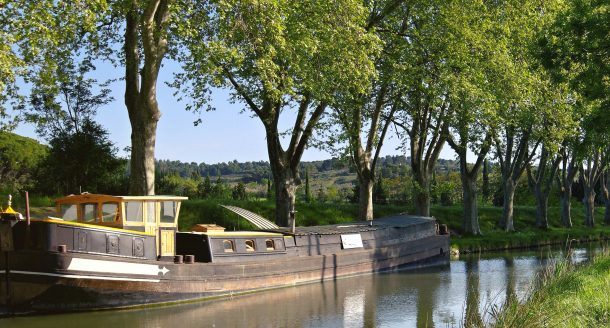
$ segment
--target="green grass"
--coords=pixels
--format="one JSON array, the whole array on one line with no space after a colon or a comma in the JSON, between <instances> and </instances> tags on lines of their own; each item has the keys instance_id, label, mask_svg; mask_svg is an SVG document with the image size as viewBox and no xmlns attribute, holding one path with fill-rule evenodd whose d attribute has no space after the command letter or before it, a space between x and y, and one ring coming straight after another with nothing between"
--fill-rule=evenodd
<instances>
[{"instance_id":1,"label":"green grass","mask_svg":"<svg viewBox=\"0 0 610 328\"><path fill-rule=\"evenodd\" d=\"M523 303L513 300L504 305L500 310L492 314L493 327L610 327L610 298L607 293L610 289L610 257L606 251L604 255L594 258L592 262L584 266L575 266L566 261L562 261L548 269L540 278L527 300Z\"/></svg>"},{"instance_id":2,"label":"green grass","mask_svg":"<svg viewBox=\"0 0 610 328\"><path fill-rule=\"evenodd\" d=\"M550 227L546 230L535 228L535 206L515 206L515 232L507 233L495 227L498 219L502 214L502 208L485 206L479 208L479 213L482 236L463 236L461 231L462 211L461 206L433 206L431 214L442 224L447 224L452 232L452 246L462 252L470 252L516 248L525 248L548 244L561 244L610 238L610 226L603 226L599 218L604 213L602 208L597 209L598 225L593 229L583 226L584 216L582 207L574 206L572 210L573 227L569 229L561 227L559 223L559 208L553 207L549 208ZM228 230L245 230L254 228L245 220L227 210L222 208L217 204L234 205L247 209L271 220L274 216L274 203L266 200L233 201L229 200L190 200L183 203L181 213L180 230L187 230L193 225L199 223L215 223L223 226ZM354 221L358 210L356 204L309 203L297 203L297 225L302 226L333 224ZM413 213L413 208L396 205L375 205L375 218L404 212Z\"/></svg>"},{"instance_id":3,"label":"green grass","mask_svg":"<svg viewBox=\"0 0 610 328\"><path fill-rule=\"evenodd\" d=\"M462 236L461 226L462 222L462 208L458 206L446 207L437 206L432 208L432 214L440 223L448 225L451 231L456 232L452 237L451 244L462 252L470 252L516 248L524 248L550 244L563 244L581 241L590 241L610 238L610 226L603 225L600 218L603 214L603 208L596 209L598 219L596 228L592 229L584 225L584 211L582 207L576 206L572 208L573 228L565 228L560 225L559 218L559 207L549 207L549 229L540 229L535 227L536 208L532 206L516 206L514 210L514 220L515 232L508 233L497 228L496 224L502 213L502 208L487 206L479 207L479 218L482 236Z\"/></svg>"}]
</instances>

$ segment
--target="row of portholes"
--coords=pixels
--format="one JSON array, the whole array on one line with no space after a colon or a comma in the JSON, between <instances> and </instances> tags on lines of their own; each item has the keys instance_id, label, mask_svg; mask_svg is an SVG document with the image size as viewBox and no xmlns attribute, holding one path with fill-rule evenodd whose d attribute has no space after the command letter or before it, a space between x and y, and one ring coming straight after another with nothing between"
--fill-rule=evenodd
<instances>
[{"instance_id":1,"label":"row of portholes","mask_svg":"<svg viewBox=\"0 0 610 328\"><path fill-rule=\"evenodd\" d=\"M231 253L235 252L235 244L233 240L231 240L225 239L224 241L223 239L223 244L224 252L227 253ZM251 239L248 239L244 241L246 251L249 252L255 252L257 247L256 244L255 240ZM275 248L275 244L273 239L266 239L265 241L265 245L266 251L273 251L277 248Z\"/></svg>"}]
</instances>

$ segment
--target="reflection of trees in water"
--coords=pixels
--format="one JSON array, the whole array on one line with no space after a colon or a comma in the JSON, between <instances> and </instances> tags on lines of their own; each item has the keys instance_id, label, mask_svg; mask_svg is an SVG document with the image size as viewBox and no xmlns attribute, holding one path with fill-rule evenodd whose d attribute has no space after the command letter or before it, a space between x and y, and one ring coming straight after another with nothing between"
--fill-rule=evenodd
<instances>
[{"instance_id":1,"label":"reflection of trees in water","mask_svg":"<svg viewBox=\"0 0 610 328\"><path fill-rule=\"evenodd\" d=\"M377 315L377 306L378 294L377 279L377 275L372 275L371 280L371 288L367 289L365 293L364 316L364 323L363 327L369 328L370 327L376 327L377 325L376 319Z\"/></svg>"},{"instance_id":2,"label":"reflection of trees in water","mask_svg":"<svg viewBox=\"0 0 610 328\"><path fill-rule=\"evenodd\" d=\"M518 301L518 298L516 292L515 272L514 257L505 257L504 261L505 263L506 287L506 294L504 303L507 305Z\"/></svg>"},{"instance_id":3,"label":"reflection of trees in water","mask_svg":"<svg viewBox=\"0 0 610 328\"><path fill-rule=\"evenodd\" d=\"M479 311L480 300L478 260L472 260L466 261L465 265L467 277L466 282L466 305L464 317L464 327L479 327L483 326L483 321Z\"/></svg>"},{"instance_id":4,"label":"reflection of trees in water","mask_svg":"<svg viewBox=\"0 0 610 328\"><path fill-rule=\"evenodd\" d=\"M421 278L421 282L416 286L418 291L417 304L417 327L434 327L433 312L435 308L435 296L441 284L441 278L439 274L427 275L425 280Z\"/></svg>"}]
</instances>

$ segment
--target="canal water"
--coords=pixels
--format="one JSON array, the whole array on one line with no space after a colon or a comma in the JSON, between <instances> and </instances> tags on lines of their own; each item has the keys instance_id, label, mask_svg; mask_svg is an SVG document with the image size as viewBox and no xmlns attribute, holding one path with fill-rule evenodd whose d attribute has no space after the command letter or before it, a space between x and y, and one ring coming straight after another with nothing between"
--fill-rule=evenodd
<instances>
[{"instance_id":1,"label":"canal water","mask_svg":"<svg viewBox=\"0 0 610 328\"><path fill-rule=\"evenodd\" d=\"M586 261L600 251L602 246L598 244L575 248L569 253L556 249L543 248L527 252L511 252L461 256L444 266L413 271L402 271L367 275L268 291L210 301L170 306L152 307L140 309L22 317L0 319L0 327L83 327L87 328L102 327L164 327L175 328L198 327L431 327L464 327L466 317L477 320L489 320L491 312L503 304L508 297L525 298L535 279L549 264L559 258L566 258L574 262Z\"/></svg>"}]
</instances>

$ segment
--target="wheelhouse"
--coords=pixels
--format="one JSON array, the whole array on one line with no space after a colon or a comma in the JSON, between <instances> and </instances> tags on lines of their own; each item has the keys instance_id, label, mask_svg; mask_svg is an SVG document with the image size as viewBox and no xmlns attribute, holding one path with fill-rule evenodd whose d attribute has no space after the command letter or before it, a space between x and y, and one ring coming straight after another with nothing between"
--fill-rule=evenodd
<instances>
[{"instance_id":1,"label":"wheelhouse","mask_svg":"<svg viewBox=\"0 0 610 328\"><path fill-rule=\"evenodd\" d=\"M178 220L181 201L188 197L170 196L115 196L95 194L82 194L80 195L72 195L56 200L56 216L51 218L73 223L95 225L144 232L156 235L159 256L175 256L175 236L178 226Z\"/></svg>"}]
</instances>

